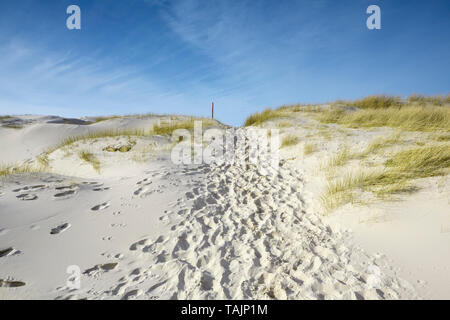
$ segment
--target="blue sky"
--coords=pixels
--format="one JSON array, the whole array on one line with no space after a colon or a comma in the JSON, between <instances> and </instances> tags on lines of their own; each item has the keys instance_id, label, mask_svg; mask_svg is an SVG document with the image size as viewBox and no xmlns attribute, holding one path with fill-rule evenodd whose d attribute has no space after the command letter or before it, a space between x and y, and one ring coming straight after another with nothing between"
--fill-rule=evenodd
<instances>
[{"instance_id":1,"label":"blue sky","mask_svg":"<svg viewBox=\"0 0 450 320\"><path fill-rule=\"evenodd\" d=\"M437 94L450 92L450 0L348 0L280 1L184 0L180 1L152 0L47 0L0 0L0 114L48 114L72 116L141 113L145 112L186 114L209 116L211 100L216 103L216 118L230 124L241 124L248 114L264 108L299 102L324 102L342 98L349 99L377 93L408 95L412 93ZM66 9L71 3L81 7L82 30L66 29ZM381 30L367 30L366 25L366 7L375 3L381 7Z\"/></svg>"}]
</instances>

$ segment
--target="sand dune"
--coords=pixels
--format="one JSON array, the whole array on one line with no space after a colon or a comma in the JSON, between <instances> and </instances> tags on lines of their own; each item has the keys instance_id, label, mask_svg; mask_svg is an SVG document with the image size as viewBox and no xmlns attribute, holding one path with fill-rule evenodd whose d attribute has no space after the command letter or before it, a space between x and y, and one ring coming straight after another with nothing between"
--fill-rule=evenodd
<instances>
[{"instance_id":1,"label":"sand dune","mask_svg":"<svg viewBox=\"0 0 450 320\"><path fill-rule=\"evenodd\" d=\"M170 159L170 139L159 137L135 137L133 147L129 152L109 152L104 149L114 144L121 145L129 143L129 137L107 138L76 142L69 150L55 150L49 156L51 172L11 176L4 180L0 189L0 286L5 298L86 299L391 299L420 298L416 288L402 277L385 254L363 249L348 230L329 223L317 208L314 189L309 186L304 168L289 160L289 154L283 156L278 173L274 175L263 174L260 168L248 162L224 164L174 165ZM86 124L49 123L47 118L36 117L22 129L3 129L2 143L8 146L1 160L30 160L68 136L86 132ZM114 128L119 125L133 127L150 126L160 119L152 117L145 119L116 119L98 123L97 129ZM78 156L81 150L89 150L101 164L99 171ZM81 273L79 290L67 285L73 268ZM236 131L236 139L242 139L248 129L241 128ZM135 160L137 150L150 156Z\"/></svg>"}]
</instances>

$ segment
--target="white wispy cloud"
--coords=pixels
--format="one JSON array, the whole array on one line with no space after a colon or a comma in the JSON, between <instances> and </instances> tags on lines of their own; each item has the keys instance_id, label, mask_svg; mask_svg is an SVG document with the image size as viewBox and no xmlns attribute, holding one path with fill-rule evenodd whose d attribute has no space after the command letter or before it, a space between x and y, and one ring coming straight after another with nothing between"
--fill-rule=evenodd
<instances>
[{"instance_id":1,"label":"white wispy cloud","mask_svg":"<svg viewBox=\"0 0 450 320\"><path fill-rule=\"evenodd\" d=\"M189 105L195 101L191 95L183 95L176 87L172 88L161 85L160 80L158 76L153 77L140 70L137 66L115 64L102 61L99 57L87 55L81 56L66 52L52 52L40 47L34 43L20 43L18 39L0 46L0 52L5 59L0 60L0 114L21 113L47 113L76 116L93 114L155 111L163 112L171 109L175 112L182 112L187 100L190 100Z\"/></svg>"}]
</instances>

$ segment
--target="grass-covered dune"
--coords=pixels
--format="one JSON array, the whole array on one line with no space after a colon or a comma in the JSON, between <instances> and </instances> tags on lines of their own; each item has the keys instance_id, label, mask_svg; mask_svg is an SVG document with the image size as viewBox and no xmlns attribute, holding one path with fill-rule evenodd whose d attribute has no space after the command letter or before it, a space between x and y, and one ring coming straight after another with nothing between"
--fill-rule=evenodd
<instances>
[{"instance_id":1,"label":"grass-covered dune","mask_svg":"<svg viewBox=\"0 0 450 320\"><path fill-rule=\"evenodd\" d=\"M330 107L322 109L317 107L305 106L298 104L290 106L283 106L276 109L267 109L261 112L250 115L245 122L244 126L260 125L266 121L279 118L288 117L296 112L316 112L318 120L324 123L336 123L344 126L353 128L362 127L379 127L386 126L411 131L434 131L439 130L450 131L450 95L444 96L431 96L413 95L403 100L396 96L390 96L381 95L377 96L370 96L362 99L351 101L339 101L332 103Z\"/></svg>"},{"instance_id":2,"label":"grass-covered dune","mask_svg":"<svg viewBox=\"0 0 450 320\"><path fill-rule=\"evenodd\" d=\"M68 136L62 139L36 156L36 161L29 161L25 163L15 162L0 164L0 179L15 174L29 174L34 173L47 172L51 169L49 165L50 164L49 155L60 149L71 150L74 144L80 142L89 144L93 141L123 137L133 138L157 136L164 136L170 139L174 131L180 129L187 130L193 132L196 121L201 121L203 130L212 127L223 127L224 125L215 120L206 118L181 116L176 118L168 117L146 127L138 128L114 128L111 124L111 128L105 129L90 130L82 134ZM100 165L98 160L91 151L85 150L79 151L79 158L85 162L91 164L96 171L99 171ZM114 120L120 117L114 116L112 117L103 117L102 121ZM133 119L132 116L128 116Z\"/></svg>"},{"instance_id":3,"label":"grass-covered dune","mask_svg":"<svg viewBox=\"0 0 450 320\"><path fill-rule=\"evenodd\" d=\"M450 95L427 96L415 94L403 99L397 96L375 95L352 101L339 101L322 105L285 105L275 109L269 109L250 115L245 122L245 126L275 126L287 132L282 137L282 147L295 151L297 143L303 145L303 157L307 157L316 152L322 150L325 161L321 166L328 182L321 198L326 209L334 209L348 202L358 202L361 192L368 192L378 198L389 198L395 194L410 193L419 190L417 180L450 174ZM366 141L365 146L357 147L347 141L347 136L358 136L361 141ZM306 134L311 140L303 143L296 130L309 130ZM383 133L374 139L369 138L368 130ZM337 143L339 147L330 153L329 147ZM298 119L309 119L308 125L304 126L304 122Z\"/></svg>"}]
</instances>

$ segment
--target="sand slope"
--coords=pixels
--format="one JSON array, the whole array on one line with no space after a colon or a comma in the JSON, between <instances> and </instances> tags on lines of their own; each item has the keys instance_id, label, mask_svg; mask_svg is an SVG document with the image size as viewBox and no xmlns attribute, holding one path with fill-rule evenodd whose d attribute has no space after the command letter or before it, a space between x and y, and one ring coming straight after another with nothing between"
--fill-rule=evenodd
<instances>
[{"instance_id":1,"label":"sand slope","mask_svg":"<svg viewBox=\"0 0 450 320\"><path fill-rule=\"evenodd\" d=\"M349 232L331 227L322 218L314 203L314 195L305 188L305 175L284 160L277 175L265 175L256 167L248 163L179 166L172 163L167 149L154 150L156 157L137 164L122 155L110 159L103 175L85 169L81 178L57 173L10 177L0 188L0 278L2 282L1 294L6 298L93 299L256 299L393 299L418 297L413 287L398 276L384 255L367 253L354 243ZM76 265L82 273L80 290L66 287L69 276L67 268ZM79 161L55 152L50 159L56 168L65 161L74 166L80 166ZM245 135L245 129L238 129L237 139ZM86 143L85 147L98 149L96 144Z\"/></svg>"}]
</instances>

